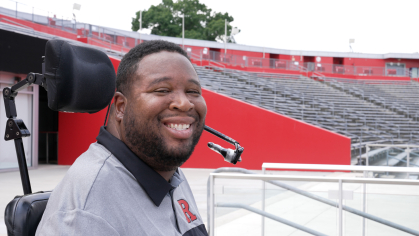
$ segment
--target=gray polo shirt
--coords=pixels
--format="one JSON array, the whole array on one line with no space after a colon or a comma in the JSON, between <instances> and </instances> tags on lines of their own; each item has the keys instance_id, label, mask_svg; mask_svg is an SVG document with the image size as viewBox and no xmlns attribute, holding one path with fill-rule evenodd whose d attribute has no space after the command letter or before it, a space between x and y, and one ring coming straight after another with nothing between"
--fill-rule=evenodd
<instances>
[{"instance_id":1,"label":"gray polo shirt","mask_svg":"<svg viewBox=\"0 0 419 236\"><path fill-rule=\"evenodd\" d=\"M144 235L149 236L153 235L176 236L208 236L200 216L188 182L180 169L176 171L169 183L161 176L140 159L121 141L113 136L102 127L96 143L91 144L88 150L77 159L63 179L52 193L41 221L36 232L36 236L51 235L87 235L92 236L121 235Z\"/></svg>"}]
</instances>

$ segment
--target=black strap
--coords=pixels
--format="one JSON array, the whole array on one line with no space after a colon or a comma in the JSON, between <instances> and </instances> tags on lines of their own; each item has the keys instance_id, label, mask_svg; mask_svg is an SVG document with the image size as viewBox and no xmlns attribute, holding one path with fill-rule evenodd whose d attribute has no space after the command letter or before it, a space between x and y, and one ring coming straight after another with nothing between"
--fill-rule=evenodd
<instances>
[{"instance_id":1,"label":"black strap","mask_svg":"<svg viewBox=\"0 0 419 236\"><path fill-rule=\"evenodd\" d=\"M106 126L107 122L110 109L111 104L111 102L108 106L107 112L105 117L104 126Z\"/></svg>"}]
</instances>

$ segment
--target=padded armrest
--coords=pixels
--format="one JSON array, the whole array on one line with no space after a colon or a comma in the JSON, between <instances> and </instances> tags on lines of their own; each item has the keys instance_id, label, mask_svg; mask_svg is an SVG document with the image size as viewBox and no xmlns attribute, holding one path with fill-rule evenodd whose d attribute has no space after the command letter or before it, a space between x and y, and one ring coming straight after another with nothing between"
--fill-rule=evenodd
<instances>
[{"instance_id":1,"label":"padded armrest","mask_svg":"<svg viewBox=\"0 0 419 236\"><path fill-rule=\"evenodd\" d=\"M46 207L48 200L50 196L51 192L39 192L35 193L21 196L17 196L6 206L5 213L5 223L7 228L8 236L34 236L36 232L37 227L41 219Z\"/></svg>"}]
</instances>

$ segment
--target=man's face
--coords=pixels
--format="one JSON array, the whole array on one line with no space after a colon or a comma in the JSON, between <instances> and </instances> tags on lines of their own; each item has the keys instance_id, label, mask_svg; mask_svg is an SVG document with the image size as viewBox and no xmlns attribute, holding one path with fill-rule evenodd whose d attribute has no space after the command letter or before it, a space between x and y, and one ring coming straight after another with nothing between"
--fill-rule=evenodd
<instances>
[{"instance_id":1,"label":"man's face","mask_svg":"<svg viewBox=\"0 0 419 236\"><path fill-rule=\"evenodd\" d=\"M161 51L144 57L140 62L130 92L127 96L127 103L123 120L123 140L129 148L154 169L160 171L167 171L174 170L186 161L190 156L202 133L204 127L207 108L202 93L198 77L191 63L184 56L174 52Z\"/></svg>"}]
</instances>

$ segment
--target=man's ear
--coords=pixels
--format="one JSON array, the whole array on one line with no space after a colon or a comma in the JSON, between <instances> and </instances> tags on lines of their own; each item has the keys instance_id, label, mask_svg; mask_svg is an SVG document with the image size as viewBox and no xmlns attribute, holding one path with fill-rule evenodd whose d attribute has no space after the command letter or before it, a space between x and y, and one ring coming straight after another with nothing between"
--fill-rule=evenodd
<instances>
[{"instance_id":1,"label":"man's ear","mask_svg":"<svg viewBox=\"0 0 419 236\"><path fill-rule=\"evenodd\" d=\"M121 122L122 122L124 116L125 110L127 104L127 100L125 96L121 93L120 92L116 92L114 96L115 115L115 119L118 123Z\"/></svg>"}]
</instances>

